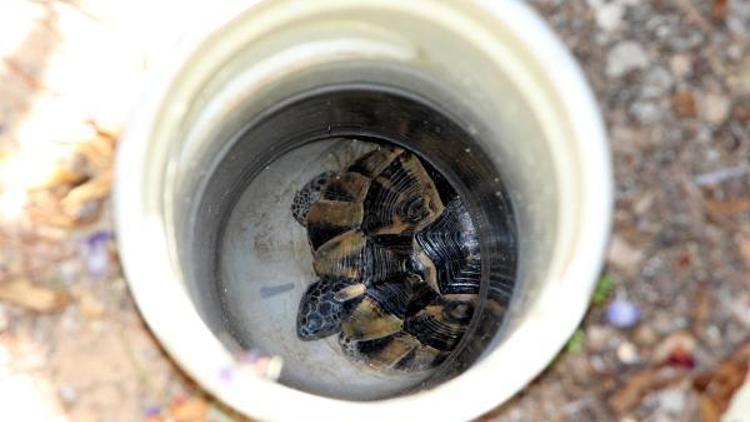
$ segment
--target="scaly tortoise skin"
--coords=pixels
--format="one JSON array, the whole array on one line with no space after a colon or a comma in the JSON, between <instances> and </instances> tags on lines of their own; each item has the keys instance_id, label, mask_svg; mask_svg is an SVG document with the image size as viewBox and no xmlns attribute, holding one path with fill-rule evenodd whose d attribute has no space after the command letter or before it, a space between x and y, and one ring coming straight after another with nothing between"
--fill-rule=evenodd
<instances>
[{"instance_id":1,"label":"scaly tortoise skin","mask_svg":"<svg viewBox=\"0 0 750 422\"><path fill-rule=\"evenodd\" d=\"M459 196L444 178L412 153L397 147L381 146L357 159L342 172L327 172L311 180L295 196L292 208L293 217L306 228L313 256L313 268L319 279L310 285L301 300L297 320L297 334L300 339L310 341L337 334L342 349L349 358L379 370L418 371L429 369L441 363L456 346L462 337L478 303L480 272L479 244L471 218Z\"/></svg>"}]
</instances>

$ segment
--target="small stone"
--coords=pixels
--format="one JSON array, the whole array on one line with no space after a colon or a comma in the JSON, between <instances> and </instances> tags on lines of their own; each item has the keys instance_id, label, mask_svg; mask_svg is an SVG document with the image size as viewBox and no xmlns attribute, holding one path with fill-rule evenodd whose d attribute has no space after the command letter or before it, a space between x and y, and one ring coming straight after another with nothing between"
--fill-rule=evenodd
<instances>
[{"instance_id":1,"label":"small stone","mask_svg":"<svg viewBox=\"0 0 750 422\"><path fill-rule=\"evenodd\" d=\"M636 363L639 359L639 355L637 350L635 346L631 343L626 341L619 346L617 350L617 356L620 361L624 364L629 365Z\"/></svg>"},{"instance_id":2,"label":"small stone","mask_svg":"<svg viewBox=\"0 0 750 422\"><path fill-rule=\"evenodd\" d=\"M635 202L633 206L633 210L635 214L642 217L649 211L653 204L656 198L656 192L651 191L644 194Z\"/></svg>"},{"instance_id":3,"label":"small stone","mask_svg":"<svg viewBox=\"0 0 750 422\"><path fill-rule=\"evenodd\" d=\"M70 406L75 403L78 397L78 394L75 388L69 385L60 385L57 391L61 401L66 405Z\"/></svg>"},{"instance_id":4,"label":"small stone","mask_svg":"<svg viewBox=\"0 0 750 422\"><path fill-rule=\"evenodd\" d=\"M619 77L633 70L642 69L648 66L649 60L646 52L641 45L633 41L622 41L616 45L609 51L607 59L606 72L607 76L612 77Z\"/></svg>"},{"instance_id":5,"label":"small stone","mask_svg":"<svg viewBox=\"0 0 750 422\"><path fill-rule=\"evenodd\" d=\"M663 116L661 108L653 102L638 101L631 105L630 111L637 120L642 124L647 125L655 123L660 120Z\"/></svg>"},{"instance_id":6,"label":"small stone","mask_svg":"<svg viewBox=\"0 0 750 422\"><path fill-rule=\"evenodd\" d=\"M620 236L614 235L611 240L607 255L607 261L620 269L632 273L636 271L643 257L642 252L638 249L632 246Z\"/></svg>"},{"instance_id":7,"label":"small stone","mask_svg":"<svg viewBox=\"0 0 750 422\"><path fill-rule=\"evenodd\" d=\"M606 362L605 362L601 356L593 355L595 356L590 357L590 363L595 372L600 373L604 373L608 371L608 367Z\"/></svg>"},{"instance_id":8,"label":"small stone","mask_svg":"<svg viewBox=\"0 0 750 422\"><path fill-rule=\"evenodd\" d=\"M70 259L63 262L58 265L58 275L63 282L67 285L70 285L77 281L81 271L80 268L80 261L76 259Z\"/></svg>"},{"instance_id":9,"label":"small stone","mask_svg":"<svg viewBox=\"0 0 750 422\"><path fill-rule=\"evenodd\" d=\"M657 98L663 96L670 91L673 84L673 79L670 73L662 67L656 67L649 71L644 78L642 90L642 96L648 98Z\"/></svg>"},{"instance_id":10,"label":"small stone","mask_svg":"<svg viewBox=\"0 0 750 422\"><path fill-rule=\"evenodd\" d=\"M0 333L3 333L9 326L9 318L7 308L2 304L0 304Z\"/></svg>"},{"instance_id":11,"label":"small stone","mask_svg":"<svg viewBox=\"0 0 750 422\"><path fill-rule=\"evenodd\" d=\"M723 123L729 115L730 109L730 102L728 98L724 96L716 94L707 94L698 102L698 112L701 118L708 123L717 125Z\"/></svg>"},{"instance_id":12,"label":"small stone","mask_svg":"<svg viewBox=\"0 0 750 422\"><path fill-rule=\"evenodd\" d=\"M690 56L685 54L679 54L674 56L670 60L670 69L675 78L679 79L683 79L691 73L692 69L692 62Z\"/></svg>"},{"instance_id":13,"label":"small stone","mask_svg":"<svg viewBox=\"0 0 750 422\"><path fill-rule=\"evenodd\" d=\"M612 302L607 309L606 314L607 321L613 326L617 328L627 329L635 326L640 319L640 311L637 306L629 301L619 299Z\"/></svg>"},{"instance_id":14,"label":"small stone","mask_svg":"<svg viewBox=\"0 0 750 422\"><path fill-rule=\"evenodd\" d=\"M750 53L749 51L741 62L740 62L736 72L729 80L732 91L735 95L739 96L750 95Z\"/></svg>"},{"instance_id":15,"label":"small stone","mask_svg":"<svg viewBox=\"0 0 750 422\"><path fill-rule=\"evenodd\" d=\"M658 407L660 411L674 415L680 414L685 409L686 401L686 396L685 391L677 389L668 389L658 393Z\"/></svg>"},{"instance_id":16,"label":"small stone","mask_svg":"<svg viewBox=\"0 0 750 422\"><path fill-rule=\"evenodd\" d=\"M625 12L625 5L618 1L613 1L597 8L596 13L596 22L599 27L606 32L610 32L618 28L622 23Z\"/></svg>"},{"instance_id":17,"label":"small stone","mask_svg":"<svg viewBox=\"0 0 750 422\"><path fill-rule=\"evenodd\" d=\"M657 339L656 333L654 331L648 324L641 324L636 330L633 337L636 343L639 345L648 347L653 345L656 343Z\"/></svg>"},{"instance_id":18,"label":"small stone","mask_svg":"<svg viewBox=\"0 0 750 422\"><path fill-rule=\"evenodd\" d=\"M706 340L707 344L711 347L716 348L720 347L722 343L722 337L720 329L716 325L711 325L706 328Z\"/></svg>"},{"instance_id":19,"label":"small stone","mask_svg":"<svg viewBox=\"0 0 750 422\"><path fill-rule=\"evenodd\" d=\"M599 353L606 351L608 347L610 340L614 338L616 334L611 328L603 325L592 325L587 328L585 337L586 347L590 352Z\"/></svg>"}]
</instances>

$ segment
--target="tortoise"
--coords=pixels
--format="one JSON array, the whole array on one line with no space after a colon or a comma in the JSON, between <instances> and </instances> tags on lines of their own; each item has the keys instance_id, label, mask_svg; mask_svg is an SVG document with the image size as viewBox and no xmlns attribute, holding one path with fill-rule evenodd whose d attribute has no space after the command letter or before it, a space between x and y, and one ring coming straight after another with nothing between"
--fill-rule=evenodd
<instances>
[{"instance_id":1,"label":"tortoise","mask_svg":"<svg viewBox=\"0 0 750 422\"><path fill-rule=\"evenodd\" d=\"M313 258L313 269L318 279L309 286L300 301L297 319L297 335L301 340L310 341L336 335L345 356L375 369L413 372L430 369L440 364L454 349L463 336L479 303L480 269L479 241L470 215L461 198L441 174L410 151L394 146L382 145L358 158L341 172L327 172L313 178L296 193L291 209L295 219L305 227Z\"/></svg>"}]
</instances>

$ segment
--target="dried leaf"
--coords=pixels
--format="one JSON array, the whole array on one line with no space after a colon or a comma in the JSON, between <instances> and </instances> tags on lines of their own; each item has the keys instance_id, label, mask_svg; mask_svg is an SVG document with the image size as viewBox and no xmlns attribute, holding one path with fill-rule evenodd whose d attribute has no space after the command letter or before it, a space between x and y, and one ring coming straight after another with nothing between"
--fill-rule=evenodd
<instances>
[{"instance_id":1,"label":"dried leaf","mask_svg":"<svg viewBox=\"0 0 750 422\"><path fill-rule=\"evenodd\" d=\"M85 316L89 319L100 319L105 313L105 308L101 302L95 298L92 294L86 292L81 294L78 300L79 307L84 316Z\"/></svg>"},{"instance_id":2,"label":"dried leaf","mask_svg":"<svg viewBox=\"0 0 750 422\"><path fill-rule=\"evenodd\" d=\"M696 340L691 334L686 331L679 331L669 335L656 346L652 356L654 363L659 364L669 363L675 354L679 355L687 355L691 356L696 346Z\"/></svg>"},{"instance_id":3,"label":"dried leaf","mask_svg":"<svg viewBox=\"0 0 750 422\"><path fill-rule=\"evenodd\" d=\"M99 119L95 120L92 120L88 122L94 129L98 134L109 139L114 142L117 142L122 132L122 127L120 122L114 121L106 121Z\"/></svg>"},{"instance_id":4,"label":"dried leaf","mask_svg":"<svg viewBox=\"0 0 750 422\"><path fill-rule=\"evenodd\" d=\"M200 397L192 397L187 399L178 401L172 404L169 408L171 419L178 422L200 422L205 421L208 408L206 401Z\"/></svg>"},{"instance_id":5,"label":"dried leaf","mask_svg":"<svg viewBox=\"0 0 750 422\"><path fill-rule=\"evenodd\" d=\"M678 117L687 118L692 118L696 116L697 111L695 98L692 92L685 90L674 95L672 99L672 106L675 113Z\"/></svg>"},{"instance_id":6,"label":"dried leaf","mask_svg":"<svg viewBox=\"0 0 750 422\"><path fill-rule=\"evenodd\" d=\"M714 19L718 21L718 20L722 20L726 17L728 9L729 0L714 0L713 4L712 13Z\"/></svg>"},{"instance_id":7,"label":"dried leaf","mask_svg":"<svg viewBox=\"0 0 750 422\"><path fill-rule=\"evenodd\" d=\"M750 211L750 197L744 197L740 198L732 199L724 201L720 201L709 199L705 199L705 208L711 213L723 215L732 215Z\"/></svg>"},{"instance_id":8,"label":"dried leaf","mask_svg":"<svg viewBox=\"0 0 750 422\"><path fill-rule=\"evenodd\" d=\"M738 350L728 359L718 367L708 372L698 375L693 381L693 387L703 398L707 399L720 414L726 411L732 398L737 390L742 386L746 378L750 361L750 345L745 345ZM707 409L711 406L704 405Z\"/></svg>"},{"instance_id":9,"label":"dried leaf","mask_svg":"<svg viewBox=\"0 0 750 422\"><path fill-rule=\"evenodd\" d=\"M108 196L111 191L113 180L112 170L107 170L95 178L73 189L62 199L61 204L63 210L68 216L75 217L80 216L82 210L89 202L102 199Z\"/></svg>"},{"instance_id":10,"label":"dried leaf","mask_svg":"<svg viewBox=\"0 0 750 422\"><path fill-rule=\"evenodd\" d=\"M705 287L701 287L698 292L695 305L692 312L693 320L695 328L699 332L703 330L710 319L712 308L712 301L711 292Z\"/></svg>"},{"instance_id":11,"label":"dried leaf","mask_svg":"<svg viewBox=\"0 0 750 422\"><path fill-rule=\"evenodd\" d=\"M699 409L700 421L705 422L719 422L721 415L715 404L708 398L702 395L699 395Z\"/></svg>"},{"instance_id":12,"label":"dried leaf","mask_svg":"<svg viewBox=\"0 0 750 422\"><path fill-rule=\"evenodd\" d=\"M670 368L658 368L650 367L642 370L636 373L627 380L624 385L609 398L608 403L617 415L622 415L626 413L636 406L643 398L649 392L663 388L680 380L685 376L685 372L677 372Z\"/></svg>"},{"instance_id":13,"label":"dried leaf","mask_svg":"<svg viewBox=\"0 0 750 422\"><path fill-rule=\"evenodd\" d=\"M18 279L0 284L0 299L25 308L38 312L50 312L63 309L69 301L67 294L47 288L35 285L27 279Z\"/></svg>"},{"instance_id":14,"label":"dried leaf","mask_svg":"<svg viewBox=\"0 0 750 422\"><path fill-rule=\"evenodd\" d=\"M746 236L742 236L739 241L740 245L739 244L740 253L745 263L746 269L750 270L750 237Z\"/></svg>"},{"instance_id":15,"label":"dried leaf","mask_svg":"<svg viewBox=\"0 0 750 422\"><path fill-rule=\"evenodd\" d=\"M112 165L114 157L114 142L111 138L103 136L98 136L93 139L79 146L79 153L84 156L94 171L101 171L109 169Z\"/></svg>"}]
</instances>

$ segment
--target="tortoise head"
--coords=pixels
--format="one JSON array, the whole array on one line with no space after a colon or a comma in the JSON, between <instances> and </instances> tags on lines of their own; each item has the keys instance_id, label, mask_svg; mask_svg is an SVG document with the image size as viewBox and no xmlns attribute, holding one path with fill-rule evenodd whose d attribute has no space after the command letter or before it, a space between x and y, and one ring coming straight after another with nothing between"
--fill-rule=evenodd
<instances>
[{"instance_id":1,"label":"tortoise head","mask_svg":"<svg viewBox=\"0 0 750 422\"><path fill-rule=\"evenodd\" d=\"M307 341L320 339L334 334L340 331L342 319L346 317L357 304L358 300L342 300L336 293L356 283L345 278L337 277L323 277L308 287L300 302L296 325L298 337L302 340Z\"/></svg>"},{"instance_id":2,"label":"tortoise head","mask_svg":"<svg viewBox=\"0 0 750 422\"><path fill-rule=\"evenodd\" d=\"M292 203L291 210L293 216L302 226L307 227L307 217L311 207L319 200L324 189L335 174L335 172L328 171L320 174L314 177L299 190L295 195Z\"/></svg>"}]
</instances>

